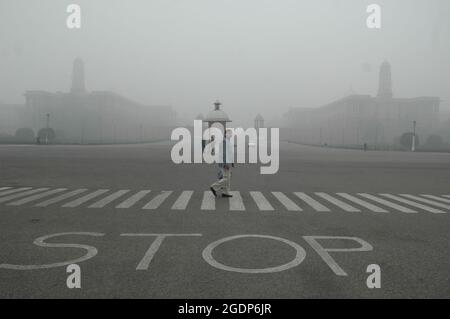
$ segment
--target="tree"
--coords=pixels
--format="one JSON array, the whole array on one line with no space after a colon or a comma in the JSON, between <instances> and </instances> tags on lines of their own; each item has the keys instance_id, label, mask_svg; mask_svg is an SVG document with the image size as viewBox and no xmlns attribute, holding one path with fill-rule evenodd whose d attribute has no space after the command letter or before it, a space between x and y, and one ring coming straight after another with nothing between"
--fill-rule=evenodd
<instances>
[{"instance_id":1,"label":"tree","mask_svg":"<svg viewBox=\"0 0 450 319\"><path fill-rule=\"evenodd\" d=\"M43 142L47 139L50 141L54 139L55 139L56 135L54 130L51 128L43 128L39 130L38 135L38 136L42 143Z\"/></svg>"},{"instance_id":2,"label":"tree","mask_svg":"<svg viewBox=\"0 0 450 319\"><path fill-rule=\"evenodd\" d=\"M35 137L35 135L34 131L30 128L20 128L16 130L15 135L16 140L22 142L33 142Z\"/></svg>"},{"instance_id":3,"label":"tree","mask_svg":"<svg viewBox=\"0 0 450 319\"><path fill-rule=\"evenodd\" d=\"M400 138L400 144L405 147L407 148L411 148L412 144L412 139L414 134L411 132L406 132L408 133L404 133ZM415 146L417 147L419 144L419 139L416 133L415 140Z\"/></svg>"}]
</instances>

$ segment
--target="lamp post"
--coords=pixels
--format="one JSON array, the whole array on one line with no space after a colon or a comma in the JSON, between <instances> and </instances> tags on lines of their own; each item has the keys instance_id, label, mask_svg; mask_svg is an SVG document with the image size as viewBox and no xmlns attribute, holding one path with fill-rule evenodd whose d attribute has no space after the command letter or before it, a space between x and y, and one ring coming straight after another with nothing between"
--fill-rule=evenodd
<instances>
[{"instance_id":1,"label":"lamp post","mask_svg":"<svg viewBox=\"0 0 450 319\"><path fill-rule=\"evenodd\" d=\"M322 140L323 136L322 131L322 127L320 127L320 141L319 142L321 147L323 145L323 141Z\"/></svg>"},{"instance_id":2,"label":"lamp post","mask_svg":"<svg viewBox=\"0 0 450 319\"><path fill-rule=\"evenodd\" d=\"M375 150L377 149L378 139L378 122L376 123L375 132L375 144L374 142L375 146Z\"/></svg>"},{"instance_id":3,"label":"lamp post","mask_svg":"<svg viewBox=\"0 0 450 319\"><path fill-rule=\"evenodd\" d=\"M413 123L413 128L412 145L412 152L415 152L416 144L416 120L414 120Z\"/></svg>"},{"instance_id":4,"label":"lamp post","mask_svg":"<svg viewBox=\"0 0 450 319\"><path fill-rule=\"evenodd\" d=\"M46 138L45 140L47 145L49 140L48 138L49 132L49 127L50 115L48 112L46 115Z\"/></svg>"}]
</instances>

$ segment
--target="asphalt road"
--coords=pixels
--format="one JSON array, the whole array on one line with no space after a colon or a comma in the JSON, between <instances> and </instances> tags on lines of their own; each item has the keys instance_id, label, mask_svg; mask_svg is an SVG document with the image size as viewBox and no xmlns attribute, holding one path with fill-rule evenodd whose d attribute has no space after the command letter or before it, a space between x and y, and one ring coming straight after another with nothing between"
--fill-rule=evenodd
<instances>
[{"instance_id":1,"label":"asphalt road","mask_svg":"<svg viewBox=\"0 0 450 319\"><path fill-rule=\"evenodd\" d=\"M280 150L280 171L274 175L260 175L258 165L238 164L233 171L232 189L238 193L231 204L226 198L211 199L206 192L216 176L215 166L203 164L174 165L171 160L169 142L140 145L90 146L0 146L0 298L34 298L41 297L78 298L108 297L181 298L450 298L450 198L442 195L450 195L450 154L363 151L320 148L283 143ZM81 289L68 289L66 264L81 257L87 258L76 262L81 268ZM366 280L370 274L365 271L370 264L380 265L381 288L368 289ZM360 248L363 242L366 251L330 251L328 257L314 247L314 240L323 250ZM32 244L37 238L50 235L40 245ZM82 197L96 191L97 195L82 201ZM322 239L304 236L330 236ZM80 192L69 197L68 192ZM171 234L164 238L156 234ZM61 247L49 246L58 242ZM79 246L63 247L70 243Z\"/></svg>"}]
</instances>

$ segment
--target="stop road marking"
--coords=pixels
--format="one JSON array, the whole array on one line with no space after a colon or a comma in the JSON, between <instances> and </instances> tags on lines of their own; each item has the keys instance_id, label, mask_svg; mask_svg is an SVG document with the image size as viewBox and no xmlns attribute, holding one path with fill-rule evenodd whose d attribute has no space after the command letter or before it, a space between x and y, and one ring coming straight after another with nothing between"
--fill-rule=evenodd
<instances>
[{"instance_id":1,"label":"stop road marking","mask_svg":"<svg viewBox=\"0 0 450 319\"><path fill-rule=\"evenodd\" d=\"M257 234L244 234L223 238L215 241L209 244L203 249L202 254L204 261L213 267L225 271L253 274L259 274L281 272L295 267L300 265L306 257L306 251L298 244L289 240L279 237ZM219 262L213 258L213 250L218 249L221 244L241 238L259 238L275 240L294 248L296 255L291 261L274 267L264 268L255 268L253 269L232 267ZM373 250L373 246L359 237L335 236L302 236L305 240L330 268L337 276L347 276L347 274L337 263L330 254L330 252L367 252ZM97 255L97 248L90 246L70 243L47 243L46 240L52 238L71 235L84 236L102 236L106 235L102 233L82 232L68 232L47 235L37 238L34 242L35 245L47 248L75 248L85 250L86 254L84 256L69 260L54 263L31 265L9 264L6 263L0 264L0 269L23 270L28 270L45 269L66 266L70 264L80 263L90 259ZM204 235L198 233L188 234L143 233L127 233L119 235L122 237L154 237L153 241L141 260L137 265L136 270L147 270L165 240L169 238L180 237L200 237ZM351 248L327 248L321 245L318 240L342 240L357 242L361 247Z\"/></svg>"}]
</instances>

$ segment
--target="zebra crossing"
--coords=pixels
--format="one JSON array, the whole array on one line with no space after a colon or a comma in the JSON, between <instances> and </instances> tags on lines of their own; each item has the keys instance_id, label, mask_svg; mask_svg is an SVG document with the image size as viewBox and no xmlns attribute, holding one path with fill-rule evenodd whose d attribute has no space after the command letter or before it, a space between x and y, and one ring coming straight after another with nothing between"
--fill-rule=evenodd
<instances>
[{"instance_id":1,"label":"zebra crossing","mask_svg":"<svg viewBox=\"0 0 450 319\"><path fill-rule=\"evenodd\" d=\"M41 187L37 188L2 186L0 190L0 204L7 206L30 206L43 208L53 206L57 206L68 209L73 208L99 209L103 208L126 209L140 209L144 212L149 211L155 211L161 208L166 210L181 211L189 209L196 209L203 211L227 210L231 212L257 211L264 212L290 212L301 213L305 211L311 211L319 213L341 212L350 213L370 212L375 213L424 213L441 214L450 213L450 195L440 194L396 194L380 193L376 194L362 193L351 194L342 192L335 193L317 192L286 192L274 191L270 192L252 191L232 191L232 198L215 198L209 190L196 191L192 190L177 191L167 190L156 191L147 189L143 190L119 189L120 190L82 188L76 189Z\"/></svg>"}]
</instances>

